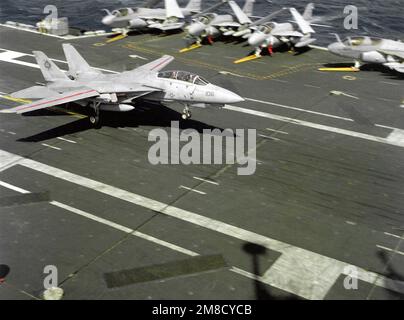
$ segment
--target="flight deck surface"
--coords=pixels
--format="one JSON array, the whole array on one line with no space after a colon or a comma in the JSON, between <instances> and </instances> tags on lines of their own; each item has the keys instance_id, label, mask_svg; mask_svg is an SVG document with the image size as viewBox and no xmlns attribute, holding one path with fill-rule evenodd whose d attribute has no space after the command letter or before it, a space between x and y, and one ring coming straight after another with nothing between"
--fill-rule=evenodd
<instances>
[{"instance_id":1,"label":"flight deck surface","mask_svg":"<svg viewBox=\"0 0 404 320\"><path fill-rule=\"evenodd\" d=\"M137 105L134 111L121 114L105 113L101 129L93 129L86 117L69 108L65 112L59 108L28 115L0 114L0 234L1 240L0 263L8 265L11 271L0 288L0 299L38 299L43 291L44 266L57 266L60 286L66 299L404 299L404 261L404 106L403 79L387 70L367 70L355 73L325 72L317 70L326 64L351 62L315 48L301 54L284 52L237 65L232 62L247 55L250 49L241 44L220 42L184 53L177 52L184 46L181 33L165 36L140 34L107 44L105 36L66 40L0 26L0 105L2 109L20 105L21 101L10 100L8 94L44 81L32 55L33 50L43 51L63 69L67 69L61 43L70 42L92 66L116 72L126 71L166 54L176 57L168 69L181 69L199 74L210 81L240 94L247 101L220 109L193 109L192 120L181 120L181 106L170 108L151 104ZM237 165L152 165L147 158L152 141L148 141L148 133L155 128L169 129L171 121L180 121L180 129L249 128L257 130L257 167L254 175L237 176ZM346 275L353 267L359 274L358 290L344 289Z\"/></svg>"}]
</instances>

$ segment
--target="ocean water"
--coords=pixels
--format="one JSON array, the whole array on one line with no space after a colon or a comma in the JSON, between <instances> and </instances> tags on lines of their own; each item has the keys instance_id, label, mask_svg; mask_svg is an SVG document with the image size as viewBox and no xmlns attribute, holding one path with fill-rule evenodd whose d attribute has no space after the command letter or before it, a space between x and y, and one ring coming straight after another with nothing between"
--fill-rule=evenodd
<instances>
[{"instance_id":1,"label":"ocean water","mask_svg":"<svg viewBox=\"0 0 404 320\"><path fill-rule=\"evenodd\" d=\"M326 25L330 27L315 27L317 34L318 44L325 45L334 39L333 33L338 33L342 36L353 35L369 35L404 40L404 0L313 0L315 7L314 14L322 20L317 23ZM87 30L102 29L108 29L100 22L103 15L102 8L111 10L122 7L135 7L142 4L144 0L41 0L0 0L0 23L9 20L23 23L34 24L46 16L43 12L43 8L49 4L55 5L58 9L59 16L68 17L71 26ZM254 14L258 16L265 16L285 6L293 6L302 12L305 6L310 1L290 0L256 0L254 7ZM343 26L344 17L343 10L346 5L354 5L358 7L359 17L358 30L346 30ZM202 0L204 9L217 2L217 0ZM274 20L279 21L290 19L291 18L284 14ZM187 0L178 0L179 4L186 4ZM236 0L240 5L244 5L244 0ZM226 11L225 6L221 11Z\"/></svg>"}]
</instances>

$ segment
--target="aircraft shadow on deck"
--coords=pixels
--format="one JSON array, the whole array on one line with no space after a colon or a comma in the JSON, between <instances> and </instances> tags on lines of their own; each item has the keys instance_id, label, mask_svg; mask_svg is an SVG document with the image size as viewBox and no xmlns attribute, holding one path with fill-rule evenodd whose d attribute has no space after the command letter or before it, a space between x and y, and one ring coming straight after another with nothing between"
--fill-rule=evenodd
<instances>
[{"instance_id":1,"label":"aircraft shadow on deck","mask_svg":"<svg viewBox=\"0 0 404 320\"><path fill-rule=\"evenodd\" d=\"M397 286L399 286L402 291L404 288L404 273L399 273L396 269L391 266L391 259L385 251L381 250L380 249L377 253L378 256L385 266L385 272L384 276L397 282L398 282ZM403 300L404 298L404 294L400 293L393 289L398 289L393 287L388 292L391 297L391 298ZM389 283L388 282L387 285L387 290L389 285ZM393 284L390 285L393 286Z\"/></svg>"},{"instance_id":2,"label":"aircraft shadow on deck","mask_svg":"<svg viewBox=\"0 0 404 320\"><path fill-rule=\"evenodd\" d=\"M253 280L254 283L255 295L256 300L299 300L299 298L293 295L281 296L275 295L271 293L270 287L257 280ZM260 270L259 261L259 256L265 255L266 251L265 247L252 243L245 243L242 249L251 256L253 266L253 273L256 275L261 275L262 270Z\"/></svg>"},{"instance_id":3,"label":"aircraft shadow on deck","mask_svg":"<svg viewBox=\"0 0 404 320\"><path fill-rule=\"evenodd\" d=\"M181 119L181 113L178 112L162 105L148 104L138 105L135 110L127 112L101 112L101 127L121 128L128 127L135 128L141 126L154 126L160 128L171 128L171 121L179 121L179 127L181 130L188 129L193 129L202 134L204 129L212 130L217 129L223 131L224 129L206 124L197 120L189 119L185 121ZM55 138L90 130L100 129L91 125L87 117L62 125L40 133L16 140L22 142L39 142ZM65 115L65 113L55 112L48 110L40 110L23 115L26 116L56 116Z\"/></svg>"}]
</instances>

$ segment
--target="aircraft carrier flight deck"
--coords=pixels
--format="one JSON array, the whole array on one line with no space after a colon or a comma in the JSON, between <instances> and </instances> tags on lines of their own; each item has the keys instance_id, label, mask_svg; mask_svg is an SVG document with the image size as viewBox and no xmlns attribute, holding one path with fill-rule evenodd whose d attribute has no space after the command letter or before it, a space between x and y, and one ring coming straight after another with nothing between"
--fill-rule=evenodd
<instances>
[{"instance_id":1,"label":"aircraft carrier flight deck","mask_svg":"<svg viewBox=\"0 0 404 320\"><path fill-rule=\"evenodd\" d=\"M222 40L182 54L178 51L184 46L182 35L133 34L122 40L108 43L108 36L62 39L2 25L0 29L0 109L21 105L23 101L10 97L11 93L44 81L31 51L42 50L63 70L67 69L61 43L71 43L92 66L113 72L129 70L167 54L176 58L167 68L193 72L224 88L237 92L246 101L216 109L193 109L192 119L181 119L182 106L167 107L149 103L137 103L134 110L127 113L106 113L99 128L94 128L77 106L56 107L23 115L0 113L0 264L9 266L9 271L0 287L0 299L42 299L45 266L57 266L60 287L64 290L63 299L404 299L404 109L403 77L389 70L370 66L359 72L321 72L318 68L353 63L348 59L337 57L318 47L301 53L281 52L237 65L234 61L248 55L251 49L240 43ZM257 129L256 171L253 175L237 176L237 165L152 165L148 159L150 131L157 128L169 129L172 121L179 121L180 129L238 129ZM358 279L358 290L347 290L344 286L347 276L353 269Z\"/></svg>"}]
</instances>

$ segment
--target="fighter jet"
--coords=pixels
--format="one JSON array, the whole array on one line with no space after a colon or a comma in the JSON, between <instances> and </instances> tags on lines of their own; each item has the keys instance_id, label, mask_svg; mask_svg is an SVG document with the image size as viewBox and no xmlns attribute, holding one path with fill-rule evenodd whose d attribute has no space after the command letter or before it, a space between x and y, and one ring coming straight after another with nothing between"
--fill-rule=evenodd
<instances>
[{"instance_id":1,"label":"fighter jet","mask_svg":"<svg viewBox=\"0 0 404 320\"><path fill-rule=\"evenodd\" d=\"M132 30L148 28L156 28L165 31L177 29L181 29L185 23L184 18L188 16L192 15L201 11L201 0L190 0L187 6L183 8L180 8L176 0L164 0L165 8L146 8L142 7L136 8L121 8L111 12L105 8L104 11L108 14L102 18L102 23L105 25L116 28L123 28L127 31Z\"/></svg>"},{"instance_id":2,"label":"fighter jet","mask_svg":"<svg viewBox=\"0 0 404 320\"><path fill-rule=\"evenodd\" d=\"M349 37L342 41L338 35L336 35L337 41L329 45L328 48L330 52L340 56L351 58L355 59L355 69L359 69L361 65L361 61L367 63L372 63L381 64L393 70L404 73L404 42L366 36L358 37Z\"/></svg>"},{"instance_id":3,"label":"fighter jet","mask_svg":"<svg viewBox=\"0 0 404 320\"><path fill-rule=\"evenodd\" d=\"M222 0L222 2L217 4L194 16L192 23L185 28L187 34L185 38L188 44L197 43L199 46L205 37L212 45L213 39L221 34L230 35L235 31L233 30L243 25L252 23L249 17L252 13L252 7L255 0L246 0L243 10L234 1ZM226 3L229 4L234 16L230 14L218 14L213 11Z\"/></svg>"},{"instance_id":4,"label":"fighter jet","mask_svg":"<svg viewBox=\"0 0 404 320\"><path fill-rule=\"evenodd\" d=\"M139 100L157 102L165 104L178 103L184 105L182 118L187 119L191 117L190 107L222 107L227 104L240 102L244 100L239 95L210 83L200 76L186 71L160 71L172 61L174 57L166 55L156 60L129 71L116 74L107 74L90 66L71 44L63 44L63 48L68 64L69 69L66 74L58 68L53 61L42 52L38 51L33 52L44 78L48 82L43 86L35 86L13 93L12 97L18 98L39 99L37 101L1 111L2 112L20 114L72 102L88 108L90 112L89 120L94 125L99 125L100 119L100 110L124 112L135 109L131 104Z\"/></svg>"},{"instance_id":5,"label":"fighter jet","mask_svg":"<svg viewBox=\"0 0 404 320\"><path fill-rule=\"evenodd\" d=\"M279 23L270 21L274 16L287 9L286 7L251 24L248 29L243 29L233 34L233 36L241 36L244 38L248 39L248 44L255 48L255 56L260 57L263 49L267 48L270 55L272 55L273 49L285 43L286 43L295 48L305 47L317 40L311 37L311 34L315 33L310 23L314 6L311 2L306 7L303 16L294 8L288 8L294 20L293 22Z\"/></svg>"}]
</instances>

